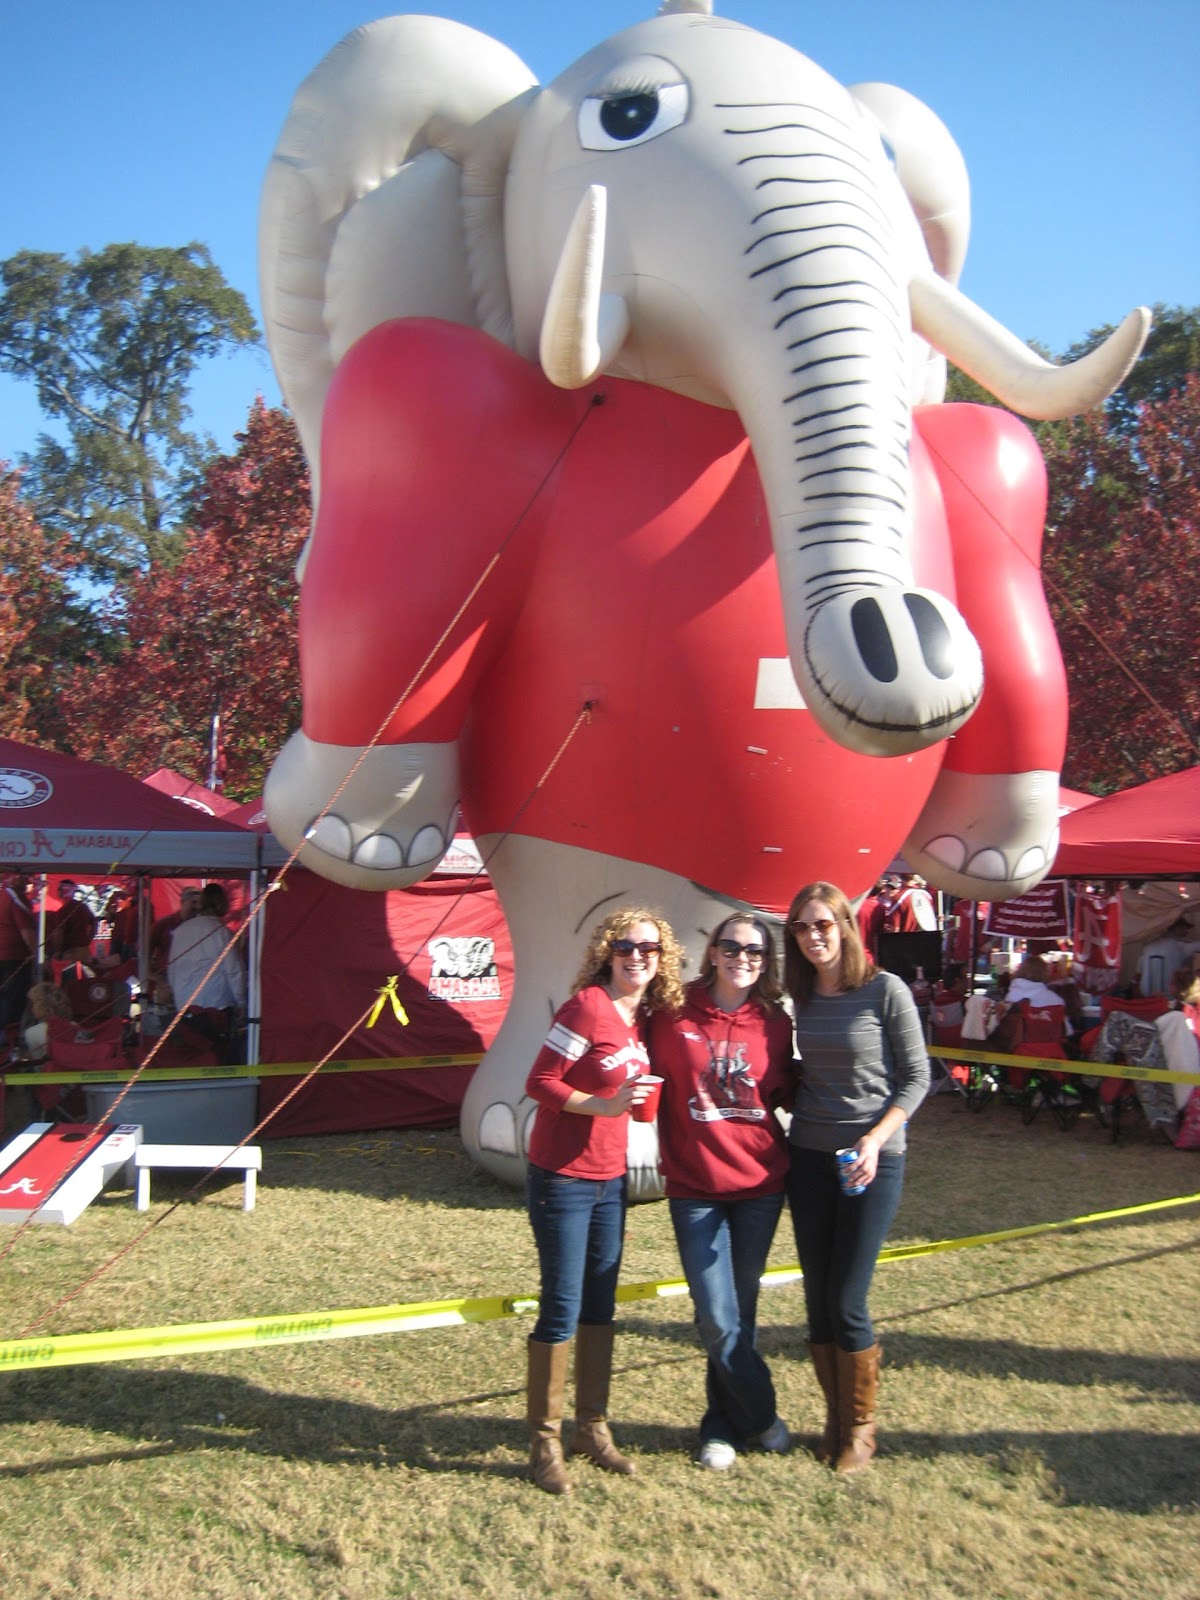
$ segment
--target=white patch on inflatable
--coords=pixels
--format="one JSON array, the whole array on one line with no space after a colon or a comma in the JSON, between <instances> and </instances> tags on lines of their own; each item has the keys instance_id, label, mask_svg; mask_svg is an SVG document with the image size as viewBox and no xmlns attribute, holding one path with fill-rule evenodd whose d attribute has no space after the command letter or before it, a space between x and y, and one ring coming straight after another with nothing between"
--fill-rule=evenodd
<instances>
[{"instance_id":1,"label":"white patch on inflatable","mask_svg":"<svg viewBox=\"0 0 1200 1600\"><path fill-rule=\"evenodd\" d=\"M759 658L754 703L754 709L772 709L805 710L806 705L795 679L790 661L786 658Z\"/></svg>"}]
</instances>

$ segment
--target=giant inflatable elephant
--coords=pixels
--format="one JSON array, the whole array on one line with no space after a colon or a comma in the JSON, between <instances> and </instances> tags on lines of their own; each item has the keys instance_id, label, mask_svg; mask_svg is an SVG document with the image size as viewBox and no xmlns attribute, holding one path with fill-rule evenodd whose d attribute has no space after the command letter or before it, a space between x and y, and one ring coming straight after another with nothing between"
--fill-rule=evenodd
<instances>
[{"instance_id":1,"label":"giant inflatable elephant","mask_svg":"<svg viewBox=\"0 0 1200 1600\"><path fill-rule=\"evenodd\" d=\"M273 830L315 870L350 886L403 887L430 873L453 837L461 805L495 879L513 935L517 987L505 1022L464 1103L463 1138L479 1161L511 1182L521 1179L528 1113L522 1082L594 921L622 898L657 905L691 946L734 903L778 911L801 881L822 875L861 892L897 851L947 889L996 900L1033 886L1052 863L1066 714L1064 676L1037 573L1046 484L1031 434L1005 410L941 405L946 354L1016 411L1061 417L1102 401L1137 357L1149 320L1135 311L1103 348L1066 370L1044 363L957 292L970 210L964 162L939 119L904 92L874 83L847 90L795 50L687 0L667 0L661 14L602 43L544 89L502 45L448 20L400 16L357 30L300 87L267 175L261 230L262 293L269 343L313 471L316 508L299 609L305 720L273 768L265 796Z\"/></svg>"}]
</instances>

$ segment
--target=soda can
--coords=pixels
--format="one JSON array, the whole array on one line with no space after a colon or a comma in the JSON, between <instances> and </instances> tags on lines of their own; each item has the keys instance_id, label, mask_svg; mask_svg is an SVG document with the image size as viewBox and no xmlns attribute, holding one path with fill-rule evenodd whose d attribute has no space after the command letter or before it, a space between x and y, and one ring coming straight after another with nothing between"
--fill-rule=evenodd
<instances>
[{"instance_id":1,"label":"soda can","mask_svg":"<svg viewBox=\"0 0 1200 1600\"><path fill-rule=\"evenodd\" d=\"M850 1195L856 1195L865 1192L866 1185L849 1183L847 1174L849 1166L858 1160L858 1151L853 1148L844 1148L835 1151L835 1157L838 1167L839 1182L843 1193Z\"/></svg>"}]
</instances>

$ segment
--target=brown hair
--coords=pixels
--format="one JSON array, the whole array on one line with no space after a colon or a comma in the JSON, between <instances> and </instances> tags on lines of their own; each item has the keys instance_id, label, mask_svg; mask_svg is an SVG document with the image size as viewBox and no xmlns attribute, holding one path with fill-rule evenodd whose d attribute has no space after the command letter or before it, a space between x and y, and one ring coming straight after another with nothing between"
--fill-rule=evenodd
<instances>
[{"instance_id":1,"label":"brown hair","mask_svg":"<svg viewBox=\"0 0 1200 1600\"><path fill-rule=\"evenodd\" d=\"M787 930L784 941L784 980L786 988L797 1008L811 1000L815 985L815 968L801 951L791 925L804 906L812 901L819 901L829 906L841 935L840 983L843 990L859 989L875 976L877 969L864 947L854 910L844 892L831 883L818 880L802 887L794 897L787 914Z\"/></svg>"},{"instance_id":2,"label":"brown hair","mask_svg":"<svg viewBox=\"0 0 1200 1600\"><path fill-rule=\"evenodd\" d=\"M1015 975L1017 977L1044 984L1048 981L1050 973L1048 964L1042 955L1035 954L1027 954L1021 962Z\"/></svg>"},{"instance_id":3,"label":"brown hair","mask_svg":"<svg viewBox=\"0 0 1200 1600\"><path fill-rule=\"evenodd\" d=\"M683 1003L682 965L683 951L671 928L659 913L642 907L622 907L608 914L592 931L581 966L572 985L573 994L595 983L606 983L612 976L611 947L613 940L624 936L639 923L651 923L656 929L661 947L656 974L647 987L641 1003L649 1010L679 1011Z\"/></svg>"},{"instance_id":4,"label":"brown hair","mask_svg":"<svg viewBox=\"0 0 1200 1600\"><path fill-rule=\"evenodd\" d=\"M199 914L212 916L223 921L228 913L229 903L227 894L222 885L214 882L205 885L199 895Z\"/></svg>"},{"instance_id":5,"label":"brown hair","mask_svg":"<svg viewBox=\"0 0 1200 1600\"><path fill-rule=\"evenodd\" d=\"M778 1007L782 992L779 980L777 952L773 932L767 923L752 912L735 912L726 917L717 927L707 941L699 975L706 987L712 988L716 973L712 950L730 927L740 925L750 926L755 929L764 948L764 958L756 981L750 991L750 996L765 1012Z\"/></svg>"}]
</instances>

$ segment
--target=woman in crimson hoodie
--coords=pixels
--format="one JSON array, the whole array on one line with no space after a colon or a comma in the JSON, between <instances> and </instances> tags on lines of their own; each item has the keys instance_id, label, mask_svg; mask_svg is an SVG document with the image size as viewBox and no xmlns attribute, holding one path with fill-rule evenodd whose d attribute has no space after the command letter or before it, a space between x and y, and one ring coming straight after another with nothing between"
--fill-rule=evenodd
<instances>
[{"instance_id":1,"label":"woman in crimson hoodie","mask_svg":"<svg viewBox=\"0 0 1200 1600\"><path fill-rule=\"evenodd\" d=\"M735 913L714 930L698 980L689 987L684 1008L678 1013L657 1012L651 1019L650 1052L653 1070L664 1078L658 1117L660 1163L682 1264L695 1307L696 1324L707 1353L707 1408L700 1426L699 1464L714 1471L728 1469L747 1445L779 1453L790 1447L789 1432L778 1416L772 1375L756 1347L756 1311L759 1286L783 1204L788 1168L787 1147L775 1111L793 1098L791 1023L779 1002L775 944L765 921Z\"/></svg>"}]
</instances>

